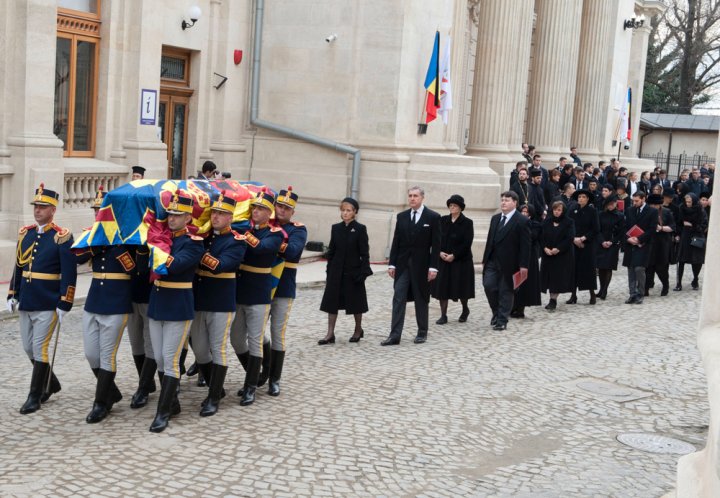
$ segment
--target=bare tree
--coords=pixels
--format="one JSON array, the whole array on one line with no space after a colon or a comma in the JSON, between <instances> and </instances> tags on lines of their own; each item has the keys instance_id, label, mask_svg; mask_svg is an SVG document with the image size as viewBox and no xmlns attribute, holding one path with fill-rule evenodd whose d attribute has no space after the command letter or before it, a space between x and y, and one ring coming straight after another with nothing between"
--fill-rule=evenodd
<instances>
[{"instance_id":1,"label":"bare tree","mask_svg":"<svg viewBox=\"0 0 720 498\"><path fill-rule=\"evenodd\" d=\"M687 114L697 105L705 103L711 99L710 93L720 80L720 0L665 0L669 7L662 17L652 21L645 80L645 88L642 111L647 112L657 112Z\"/></svg>"}]
</instances>

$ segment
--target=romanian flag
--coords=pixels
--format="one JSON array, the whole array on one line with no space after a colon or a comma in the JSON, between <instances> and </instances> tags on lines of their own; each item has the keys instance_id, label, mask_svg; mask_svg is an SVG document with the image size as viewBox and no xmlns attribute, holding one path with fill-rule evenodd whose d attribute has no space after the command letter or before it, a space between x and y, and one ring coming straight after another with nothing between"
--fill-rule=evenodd
<instances>
[{"instance_id":1,"label":"romanian flag","mask_svg":"<svg viewBox=\"0 0 720 498\"><path fill-rule=\"evenodd\" d=\"M621 116L621 128L620 141L624 143L627 147L632 139L632 119L631 115L632 97L632 92L630 87L628 87L625 100L623 104Z\"/></svg>"},{"instance_id":2,"label":"romanian flag","mask_svg":"<svg viewBox=\"0 0 720 498\"><path fill-rule=\"evenodd\" d=\"M210 216L210 207L220 194L234 198L237 202L232 225L234 229L243 230L250 227L250 202L255 193L264 187L260 184L253 182L238 182L234 180L147 180L143 179L130 182L107 193L93 225L79 236L73 245L73 249L81 250L89 247L111 245L147 245L151 253L150 262L153 272L159 276L168 273L165 265L170 253L172 241L171 233L167 225L167 214L165 210L172 198L175 191L181 189L191 194L194 202L193 219L189 229L200 236L211 231Z\"/></svg>"},{"instance_id":3,"label":"romanian flag","mask_svg":"<svg viewBox=\"0 0 720 498\"><path fill-rule=\"evenodd\" d=\"M440 92L439 47L439 42L440 36L438 30L436 32L433 51L426 75L424 86L426 90L426 107L425 105L426 116L425 123L429 123L437 118L438 109L440 106Z\"/></svg>"}]
</instances>

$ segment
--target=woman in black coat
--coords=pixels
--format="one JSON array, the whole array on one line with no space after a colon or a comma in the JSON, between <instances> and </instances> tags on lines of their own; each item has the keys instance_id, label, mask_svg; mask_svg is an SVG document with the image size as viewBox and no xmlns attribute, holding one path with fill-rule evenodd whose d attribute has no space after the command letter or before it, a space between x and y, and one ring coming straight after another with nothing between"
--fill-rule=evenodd
<instances>
[{"instance_id":1,"label":"woman in black coat","mask_svg":"<svg viewBox=\"0 0 720 498\"><path fill-rule=\"evenodd\" d=\"M362 327L362 314L368 311L368 306L365 285L365 278L372 274L369 261L369 245L366 227L355 220L360 205L353 198L346 198L341 202L340 209L342 222L332 226L330 243L327 255L327 272L326 285L321 304L320 310L328 313L328 329L326 337L317 342L321 345L335 343L334 331L339 309L344 309L347 314L353 314L355 319L355 331L349 342L358 342L364 335Z\"/></svg>"},{"instance_id":2,"label":"woman in black coat","mask_svg":"<svg viewBox=\"0 0 720 498\"><path fill-rule=\"evenodd\" d=\"M600 231L597 238L596 265L598 272L600 287L597 297L604 300L607 296L607 292L612 278L612 272L616 270L618 265L620 245L623 239L622 236L625 223L623 214L617 210L617 196L612 194L605 199L603 209L599 216L599 223Z\"/></svg>"},{"instance_id":3,"label":"woman in black coat","mask_svg":"<svg viewBox=\"0 0 720 498\"><path fill-rule=\"evenodd\" d=\"M575 236L574 222L566 214L565 204L561 201L557 201L552 204L551 213L543 222L540 243L542 254L540 275L542 292L550 292L550 301L545 308L549 310L556 310L558 293L572 292L575 286L574 275L574 249L573 240Z\"/></svg>"},{"instance_id":4,"label":"woman in black coat","mask_svg":"<svg viewBox=\"0 0 720 498\"><path fill-rule=\"evenodd\" d=\"M524 310L526 306L537 306L541 305L541 294L539 262L540 254L540 239L542 230L542 226L541 222L535 220L535 210L533 205L527 205L520 208L520 213L527 218L531 236L530 254L527 279L520 286L515 293L514 308L510 315L513 318L525 318Z\"/></svg>"},{"instance_id":5,"label":"woman in black coat","mask_svg":"<svg viewBox=\"0 0 720 498\"><path fill-rule=\"evenodd\" d=\"M597 212L591 200L594 196L590 191L581 189L574 194L573 198L577 203L576 207L569 212L569 217L574 220L575 230L575 236L573 240L575 256L575 287L570 298L565 304L577 304L577 290L588 290L590 294L589 304L593 306L596 302L595 292L597 288L596 273L596 246L595 242L599 229L599 221Z\"/></svg>"},{"instance_id":6,"label":"woman in black coat","mask_svg":"<svg viewBox=\"0 0 720 498\"><path fill-rule=\"evenodd\" d=\"M680 206L680 218L677 228L680 232L680 249L677 267L677 283L674 291L682 291L682 279L686 262L691 264L693 275L691 285L694 290L699 290L698 278L705 258L705 244L708 227L708 217L699 202L698 196L693 193L688 193L684 198L685 204ZM699 238L702 240L702 247L697 247Z\"/></svg>"},{"instance_id":7,"label":"woman in black coat","mask_svg":"<svg viewBox=\"0 0 720 498\"><path fill-rule=\"evenodd\" d=\"M462 311L458 321L465 323L469 314L468 300L475 298L475 287L474 268L471 249L474 236L473 221L462 214L465 208L464 198L454 193L446 202L450 214L440 218L439 224L441 237L438 268L438 274L433 287L432 296L440 301L441 316L435 323L440 325L448 323L447 314L448 300L461 301Z\"/></svg>"}]
</instances>

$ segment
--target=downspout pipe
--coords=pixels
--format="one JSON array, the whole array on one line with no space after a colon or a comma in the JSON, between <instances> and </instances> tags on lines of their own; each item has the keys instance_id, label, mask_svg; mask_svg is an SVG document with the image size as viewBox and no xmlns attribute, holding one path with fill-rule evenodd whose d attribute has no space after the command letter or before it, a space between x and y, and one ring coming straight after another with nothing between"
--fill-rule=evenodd
<instances>
[{"instance_id":1,"label":"downspout pipe","mask_svg":"<svg viewBox=\"0 0 720 498\"><path fill-rule=\"evenodd\" d=\"M264 14L264 0L255 0L256 8L254 22L253 61L251 76L251 104L250 123L255 126L269 130L330 149L352 155L353 159L351 179L350 194L354 199L358 198L361 157L361 150L357 148L278 124L267 121L259 118L259 97L262 51L263 18Z\"/></svg>"}]
</instances>

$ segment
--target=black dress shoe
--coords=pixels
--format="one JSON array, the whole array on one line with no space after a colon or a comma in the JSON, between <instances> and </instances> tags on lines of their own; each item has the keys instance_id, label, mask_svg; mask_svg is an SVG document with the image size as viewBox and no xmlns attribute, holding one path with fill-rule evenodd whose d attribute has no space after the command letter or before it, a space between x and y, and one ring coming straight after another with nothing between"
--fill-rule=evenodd
<instances>
[{"instance_id":1,"label":"black dress shoe","mask_svg":"<svg viewBox=\"0 0 720 498\"><path fill-rule=\"evenodd\" d=\"M693 290L697 290L699 289L699 285L697 280L693 280L691 283L691 286Z\"/></svg>"},{"instance_id":2,"label":"black dress shoe","mask_svg":"<svg viewBox=\"0 0 720 498\"><path fill-rule=\"evenodd\" d=\"M334 344L335 342L335 337L334 335L329 339L322 339L318 341L318 345Z\"/></svg>"},{"instance_id":3,"label":"black dress shoe","mask_svg":"<svg viewBox=\"0 0 720 498\"><path fill-rule=\"evenodd\" d=\"M414 338L414 343L417 344L421 344L426 342L426 336L416 336L415 340Z\"/></svg>"},{"instance_id":4,"label":"black dress shoe","mask_svg":"<svg viewBox=\"0 0 720 498\"><path fill-rule=\"evenodd\" d=\"M458 319L458 322L462 323L466 322L470 312L469 309L467 310L463 310L463 311Z\"/></svg>"},{"instance_id":5,"label":"black dress shoe","mask_svg":"<svg viewBox=\"0 0 720 498\"><path fill-rule=\"evenodd\" d=\"M633 304L643 304L643 298L636 298Z\"/></svg>"},{"instance_id":6,"label":"black dress shoe","mask_svg":"<svg viewBox=\"0 0 720 498\"><path fill-rule=\"evenodd\" d=\"M649 290L645 290L644 295L644 297L649 297Z\"/></svg>"},{"instance_id":7,"label":"black dress shoe","mask_svg":"<svg viewBox=\"0 0 720 498\"><path fill-rule=\"evenodd\" d=\"M510 313L510 317L513 318L525 318L525 316L524 312L518 311L513 311Z\"/></svg>"},{"instance_id":8,"label":"black dress shoe","mask_svg":"<svg viewBox=\"0 0 720 498\"><path fill-rule=\"evenodd\" d=\"M361 340L360 339L364 337L364 331L362 328L359 335L354 334L349 340L350 343L357 343Z\"/></svg>"},{"instance_id":9,"label":"black dress shoe","mask_svg":"<svg viewBox=\"0 0 720 498\"><path fill-rule=\"evenodd\" d=\"M502 330L506 330L507 327L506 324L501 323L497 323L493 326L493 330L499 331Z\"/></svg>"},{"instance_id":10,"label":"black dress shoe","mask_svg":"<svg viewBox=\"0 0 720 498\"><path fill-rule=\"evenodd\" d=\"M571 298L566 301L566 304L575 304L577 303L577 299L576 295L572 295Z\"/></svg>"},{"instance_id":11,"label":"black dress shoe","mask_svg":"<svg viewBox=\"0 0 720 498\"><path fill-rule=\"evenodd\" d=\"M625 304L634 304L636 302L636 298L634 296L630 296L625 302Z\"/></svg>"},{"instance_id":12,"label":"black dress shoe","mask_svg":"<svg viewBox=\"0 0 720 498\"><path fill-rule=\"evenodd\" d=\"M668 294L668 287L663 287L661 291L660 296L667 296Z\"/></svg>"},{"instance_id":13,"label":"black dress shoe","mask_svg":"<svg viewBox=\"0 0 720 498\"><path fill-rule=\"evenodd\" d=\"M186 374L187 377L192 377L198 374L199 371L197 362L195 362L187 369Z\"/></svg>"},{"instance_id":14,"label":"black dress shoe","mask_svg":"<svg viewBox=\"0 0 720 498\"><path fill-rule=\"evenodd\" d=\"M443 325L448 323L448 320L446 315L442 315L435 323L438 325Z\"/></svg>"},{"instance_id":15,"label":"black dress shoe","mask_svg":"<svg viewBox=\"0 0 720 498\"><path fill-rule=\"evenodd\" d=\"M498 317L494 316L491 318L490 325L493 326L497 324L497 318Z\"/></svg>"},{"instance_id":16,"label":"black dress shoe","mask_svg":"<svg viewBox=\"0 0 720 498\"><path fill-rule=\"evenodd\" d=\"M555 299L550 299L548 303L545 307L546 310L555 310L557 307L557 300Z\"/></svg>"},{"instance_id":17,"label":"black dress shoe","mask_svg":"<svg viewBox=\"0 0 720 498\"><path fill-rule=\"evenodd\" d=\"M381 346L387 346L398 345L400 344L400 340L392 337L388 337L387 339L381 342Z\"/></svg>"},{"instance_id":18,"label":"black dress shoe","mask_svg":"<svg viewBox=\"0 0 720 498\"><path fill-rule=\"evenodd\" d=\"M682 286L681 284L677 284L676 287L673 288L673 291L682 291Z\"/></svg>"}]
</instances>

